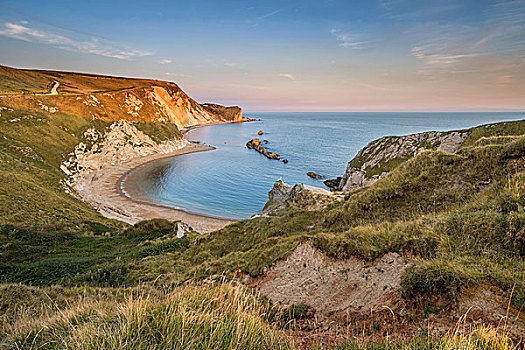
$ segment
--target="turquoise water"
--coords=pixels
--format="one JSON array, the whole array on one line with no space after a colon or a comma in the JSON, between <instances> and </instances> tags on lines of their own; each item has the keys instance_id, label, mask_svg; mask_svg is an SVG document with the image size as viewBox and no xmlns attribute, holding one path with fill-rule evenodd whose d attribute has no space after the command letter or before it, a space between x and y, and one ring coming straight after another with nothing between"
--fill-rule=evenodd
<instances>
[{"instance_id":1,"label":"turquoise water","mask_svg":"<svg viewBox=\"0 0 525 350\"><path fill-rule=\"evenodd\" d=\"M157 202L199 214L237 219L246 218L260 212L267 199L267 194L274 182L281 178L288 183L303 183L324 188L323 180L314 180L305 175L310 170L329 178L334 178L343 174L347 164L361 148L374 139L388 135L401 135L424 131L462 129L490 122L525 119L525 113L246 113L248 117L263 118L263 122L256 122L210 126L193 130L186 135L188 139L215 146L217 150L178 156L140 169L136 186L143 193ZM290 160L288 164L268 159L255 151L245 148L245 142L256 137L270 141L264 147ZM257 136L258 130L263 130L265 135Z\"/></svg>"}]
</instances>

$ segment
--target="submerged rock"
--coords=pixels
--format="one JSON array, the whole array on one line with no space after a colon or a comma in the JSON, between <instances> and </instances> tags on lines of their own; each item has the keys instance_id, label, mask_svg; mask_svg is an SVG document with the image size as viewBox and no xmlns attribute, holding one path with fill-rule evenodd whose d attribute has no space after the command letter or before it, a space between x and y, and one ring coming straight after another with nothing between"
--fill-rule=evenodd
<instances>
[{"instance_id":1,"label":"submerged rock","mask_svg":"<svg viewBox=\"0 0 525 350\"><path fill-rule=\"evenodd\" d=\"M273 152L268 151L267 149L260 145L260 140L257 138L251 140L246 143L246 146L251 149L253 149L264 155L268 158L271 159L280 160L280 155Z\"/></svg>"},{"instance_id":2,"label":"submerged rock","mask_svg":"<svg viewBox=\"0 0 525 350\"><path fill-rule=\"evenodd\" d=\"M320 179L321 177L322 176L312 171L311 171L307 173L308 176L315 179Z\"/></svg>"}]
</instances>

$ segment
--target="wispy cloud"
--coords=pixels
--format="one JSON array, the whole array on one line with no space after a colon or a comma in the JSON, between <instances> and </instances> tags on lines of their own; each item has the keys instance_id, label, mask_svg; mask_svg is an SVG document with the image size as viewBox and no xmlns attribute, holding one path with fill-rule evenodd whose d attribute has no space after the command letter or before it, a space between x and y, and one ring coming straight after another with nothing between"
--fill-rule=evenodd
<instances>
[{"instance_id":1,"label":"wispy cloud","mask_svg":"<svg viewBox=\"0 0 525 350\"><path fill-rule=\"evenodd\" d=\"M295 78L292 74L288 73L281 73L280 72L279 77L281 77L291 80L295 80Z\"/></svg>"},{"instance_id":2,"label":"wispy cloud","mask_svg":"<svg viewBox=\"0 0 525 350\"><path fill-rule=\"evenodd\" d=\"M331 29L330 33L334 36L339 43L339 46L346 48L350 48L356 50L358 50L370 47L371 42L367 41L361 40L359 35L351 33L344 33L337 29Z\"/></svg>"},{"instance_id":3,"label":"wispy cloud","mask_svg":"<svg viewBox=\"0 0 525 350\"><path fill-rule=\"evenodd\" d=\"M0 36L4 36L23 41L49 45L60 49L97 55L119 59L128 60L137 57L148 56L154 54L150 52L120 47L116 43L111 43L96 37L91 37L86 40L75 39L58 33L36 29L29 26L29 22L21 23L5 22L0 30Z\"/></svg>"},{"instance_id":4,"label":"wispy cloud","mask_svg":"<svg viewBox=\"0 0 525 350\"><path fill-rule=\"evenodd\" d=\"M430 46L428 47L421 47L415 46L411 51L413 56L423 61L425 64L441 66L448 66L459 62L467 58L476 56L478 55L474 53L466 54L456 53L458 54L448 54L446 48L440 50L432 51L436 49Z\"/></svg>"},{"instance_id":5,"label":"wispy cloud","mask_svg":"<svg viewBox=\"0 0 525 350\"><path fill-rule=\"evenodd\" d=\"M163 65L169 64L173 62L172 61L171 59L163 59L159 60L159 63Z\"/></svg>"},{"instance_id":6,"label":"wispy cloud","mask_svg":"<svg viewBox=\"0 0 525 350\"><path fill-rule=\"evenodd\" d=\"M189 78L193 77L192 75L180 73L165 72L164 75L167 76L175 77L180 78Z\"/></svg>"},{"instance_id":7,"label":"wispy cloud","mask_svg":"<svg viewBox=\"0 0 525 350\"><path fill-rule=\"evenodd\" d=\"M276 15L283 11L284 9L285 8L280 8L271 12L258 17L256 19L260 21Z\"/></svg>"},{"instance_id":8,"label":"wispy cloud","mask_svg":"<svg viewBox=\"0 0 525 350\"><path fill-rule=\"evenodd\" d=\"M411 29L420 37L419 42L412 47L411 51L412 55L428 66L432 66L437 69L445 68L449 70L454 66L461 66L463 71L471 73L479 67L480 73L491 68L485 63L491 59L491 65L495 67L506 67L513 70L524 62L517 62L516 58L521 53L525 52L525 0L506 0L496 2L487 9L485 20L474 23L464 24L459 23L453 24L445 24L437 22L428 22ZM479 66L480 61L485 64Z\"/></svg>"}]
</instances>

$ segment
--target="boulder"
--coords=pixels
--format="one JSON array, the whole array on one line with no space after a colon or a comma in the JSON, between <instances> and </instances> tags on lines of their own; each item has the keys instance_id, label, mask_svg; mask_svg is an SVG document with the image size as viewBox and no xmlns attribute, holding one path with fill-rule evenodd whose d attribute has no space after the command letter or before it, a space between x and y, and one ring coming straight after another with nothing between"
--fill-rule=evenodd
<instances>
[{"instance_id":1,"label":"boulder","mask_svg":"<svg viewBox=\"0 0 525 350\"><path fill-rule=\"evenodd\" d=\"M307 173L308 176L315 179L320 179L321 177L322 176L312 171L311 171Z\"/></svg>"},{"instance_id":2,"label":"boulder","mask_svg":"<svg viewBox=\"0 0 525 350\"><path fill-rule=\"evenodd\" d=\"M329 179L324 181L323 183L328 187L332 189L336 189L338 188L340 183L342 179L342 177L338 177L335 179Z\"/></svg>"},{"instance_id":3,"label":"boulder","mask_svg":"<svg viewBox=\"0 0 525 350\"><path fill-rule=\"evenodd\" d=\"M263 131L261 129L258 133L258 135L263 135Z\"/></svg>"},{"instance_id":4,"label":"boulder","mask_svg":"<svg viewBox=\"0 0 525 350\"><path fill-rule=\"evenodd\" d=\"M288 163L288 160L286 158L282 160L284 164L285 163Z\"/></svg>"}]
</instances>

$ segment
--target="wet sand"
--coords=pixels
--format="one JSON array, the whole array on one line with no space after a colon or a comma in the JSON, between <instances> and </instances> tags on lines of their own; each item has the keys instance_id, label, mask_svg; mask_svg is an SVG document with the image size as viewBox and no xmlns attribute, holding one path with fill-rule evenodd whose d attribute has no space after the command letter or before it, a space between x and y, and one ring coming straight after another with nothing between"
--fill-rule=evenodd
<instances>
[{"instance_id":1,"label":"wet sand","mask_svg":"<svg viewBox=\"0 0 525 350\"><path fill-rule=\"evenodd\" d=\"M89 185L89 193L83 193L83 197L92 205L99 208L101 213L106 217L123 221L132 224L144 220L156 218L161 218L173 221L180 220L199 232L204 233L213 231L235 222L235 220L211 217L187 212L155 203L138 191L131 181L125 182L128 177L136 168L145 166L154 161L179 155L212 150L214 147L194 143L190 143L180 149L168 154L154 154L147 156L134 158L130 161L105 168L102 172L96 174Z\"/></svg>"}]
</instances>

